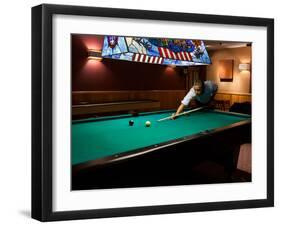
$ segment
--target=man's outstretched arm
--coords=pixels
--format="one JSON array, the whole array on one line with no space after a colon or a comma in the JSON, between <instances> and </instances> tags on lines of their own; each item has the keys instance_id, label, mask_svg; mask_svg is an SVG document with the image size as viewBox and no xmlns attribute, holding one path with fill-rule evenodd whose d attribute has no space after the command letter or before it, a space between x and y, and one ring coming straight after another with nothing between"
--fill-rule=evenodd
<instances>
[{"instance_id":1,"label":"man's outstretched arm","mask_svg":"<svg viewBox=\"0 0 281 226\"><path fill-rule=\"evenodd\" d=\"M182 112L185 106L185 105L181 103L178 108L176 112L177 113L172 114L172 119L175 119L179 113L180 114Z\"/></svg>"}]
</instances>

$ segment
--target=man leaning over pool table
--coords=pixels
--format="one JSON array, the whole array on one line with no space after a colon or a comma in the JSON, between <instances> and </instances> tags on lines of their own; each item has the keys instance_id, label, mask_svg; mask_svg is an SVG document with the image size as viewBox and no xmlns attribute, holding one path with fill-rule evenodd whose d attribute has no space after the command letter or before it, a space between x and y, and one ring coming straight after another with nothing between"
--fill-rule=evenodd
<instances>
[{"instance_id":1,"label":"man leaning over pool table","mask_svg":"<svg viewBox=\"0 0 281 226\"><path fill-rule=\"evenodd\" d=\"M217 91L218 87L214 82L210 81L195 80L193 86L181 102L176 112L172 114L172 119L176 119L177 116L183 111L184 107L188 106L191 100L194 99L195 99L198 104L201 105L208 105L213 99Z\"/></svg>"}]
</instances>

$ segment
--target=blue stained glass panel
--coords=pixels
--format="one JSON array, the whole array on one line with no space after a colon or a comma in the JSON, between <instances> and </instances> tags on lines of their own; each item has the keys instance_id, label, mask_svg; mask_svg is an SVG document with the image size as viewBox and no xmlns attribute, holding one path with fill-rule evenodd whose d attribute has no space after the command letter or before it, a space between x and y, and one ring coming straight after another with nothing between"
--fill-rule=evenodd
<instances>
[{"instance_id":1,"label":"blue stained glass panel","mask_svg":"<svg viewBox=\"0 0 281 226\"><path fill-rule=\"evenodd\" d=\"M124 37L116 36L105 36L104 41L102 52L102 55L103 57L106 56L118 54L124 53L128 52L128 50L125 39Z\"/></svg>"},{"instance_id":2,"label":"blue stained glass panel","mask_svg":"<svg viewBox=\"0 0 281 226\"><path fill-rule=\"evenodd\" d=\"M153 56L159 56L159 54L158 47L154 45L150 42L148 38L130 37L126 37L127 47L128 45L129 52L143 54Z\"/></svg>"},{"instance_id":3,"label":"blue stained glass panel","mask_svg":"<svg viewBox=\"0 0 281 226\"><path fill-rule=\"evenodd\" d=\"M121 54L116 54L112 55L104 56L104 58L109 58L117 60L121 60L132 61L133 59L133 55L135 54L131 53L123 53Z\"/></svg>"},{"instance_id":4,"label":"blue stained glass panel","mask_svg":"<svg viewBox=\"0 0 281 226\"><path fill-rule=\"evenodd\" d=\"M194 65L202 65L211 64L211 61L208 55L204 42L200 40L179 39L159 38L131 37L113 36L105 36L104 41L102 52L102 56L106 58L139 62L146 63L157 63L165 65L187 66Z\"/></svg>"}]
</instances>

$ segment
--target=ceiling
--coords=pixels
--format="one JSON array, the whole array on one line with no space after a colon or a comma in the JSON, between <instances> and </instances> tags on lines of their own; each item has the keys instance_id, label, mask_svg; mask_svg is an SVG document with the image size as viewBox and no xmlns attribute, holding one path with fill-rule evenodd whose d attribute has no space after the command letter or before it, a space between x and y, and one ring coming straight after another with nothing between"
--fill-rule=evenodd
<instances>
[{"instance_id":1,"label":"ceiling","mask_svg":"<svg viewBox=\"0 0 281 226\"><path fill-rule=\"evenodd\" d=\"M207 50L215 50L229 48L238 48L242 47L251 46L251 43L247 42L239 42L223 41L215 41L205 40L204 42L207 48Z\"/></svg>"}]
</instances>

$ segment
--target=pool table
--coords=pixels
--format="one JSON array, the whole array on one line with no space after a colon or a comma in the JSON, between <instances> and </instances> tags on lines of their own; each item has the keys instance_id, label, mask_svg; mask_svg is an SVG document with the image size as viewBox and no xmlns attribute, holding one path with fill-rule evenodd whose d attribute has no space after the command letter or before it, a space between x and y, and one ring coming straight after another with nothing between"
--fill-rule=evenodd
<instances>
[{"instance_id":1,"label":"pool table","mask_svg":"<svg viewBox=\"0 0 281 226\"><path fill-rule=\"evenodd\" d=\"M235 165L235 158L237 150L242 143L250 142L251 136L251 116L249 115L205 109L204 110L193 112L173 120L157 121L171 115L174 111L164 111L141 113L137 115L127 115L111 116L72 121L72 151L71 155L72 169L72 190L83 189L128 187L143 186L152 186L169 185L188 184L188 174L190 167L205 159L213 159L222 163L229 173ZM151 121L150 127L145 126L145 121ZM133 120L134 125L129 125L129 120Z\"/></svg>"}]
</instances>

